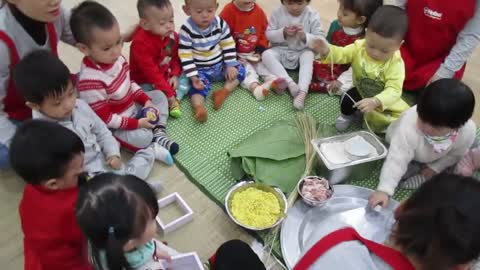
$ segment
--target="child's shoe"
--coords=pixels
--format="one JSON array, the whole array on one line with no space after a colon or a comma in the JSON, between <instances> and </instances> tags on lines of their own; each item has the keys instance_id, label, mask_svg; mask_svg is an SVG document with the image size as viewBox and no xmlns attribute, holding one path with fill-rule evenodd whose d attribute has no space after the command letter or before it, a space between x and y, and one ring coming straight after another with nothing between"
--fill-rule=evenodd
<instances>
[{"instance_id":1,"label":"child's shoe","mask_svg":"<svg viewBox=\"0 0 480 270\"><path fill-rule=\"evenodd\" d=\"M296 97L300 90L298 85L293 81L292 81L288 83L288 88L292 97Z\"/></svg>"},{"instance_id":2,"label":"child's shoe","mask_svg":"<svg viewBox=\"0 0 480 270\"><path fill-rule=\"evenodd\" d=\"M307 92L301 91L299 91L297 95L295 97L293 103L294 107L298 110L303 110L305 105L305 99L307 95Z\"/></svg>"},{"instance_id":3,"label":"child's shoe","mask_svg":"<svg viewBox=\"0 0 480 270\"><path fill-rule=\"evenodd\" d=\"M274 91L275 93L279 95L283 94L285 90L286 90L288 85L285 79L283 78L278 78L274 80L273 80L270 85L270 90Z\"/></svg>"},{"instance_id":4,"label":"child's shoe","mask_svg":"<svg viewBox=\"0 0 480 270\"><path fill-rule=\"evenodd\" d=\"M197 121L201 123L203 123L207 121L208 115L206 108L205 109L204 105L196 105L194 108L194 116Z\"/></svg>"},{"instance_id":5,"label":"child's shoe","mask_svg":"<svg viewBox=\"0 0 480 270\"><path fill-rule=\"evenodd\" d=\"M219 110L222 106L228 96L229 96L230 92L226 89L223 88L214 92L213 93L212 95L214 104L214 108L215 110Z\"/></svg>"},{"instance_id":6,"label":"child's shoe","mask_svg":"<svg viewBox=\"0 0 480 270\"><path fill-rule=\"evenodd\" d=\"M355 114L351 115L346 115L342 114L336 119L335 126L337 130L338 131L342 132L349 128L353 121L355 120L356 116Z\"/></svg>"},{"instance_id":7,"label":"child's shoe","mask_svg":"<svg viewBox=\"0 0 480 270\"><path fill-rule=\"evenodd\" d=\"M265 85L258 85L252 92L253 96L255 97L257 101L263 101L268 94L270 92L263 86Z\"/></svg>"},{"instance_id":8,"label":"child's shoe","mask_svg":"<svg viewBox=\"0 0 480 270\"><path fill-rule=\"evenodd\" d=\"M160 145L156 143L154 143L153 146L154 153L155 155L155 159L164 163L169 166L173 165L173 160L172 156L168 150Z\"/></svg>"},{"instance_id":9,"label":"child's shoe","mask_svg":"<svg viewBox=\"0 0 480 270\"><path fill-rule=\"evenodd\" d=\"M169 115L174 118L180 118L182 115L182 111L180 109L180 105L178 100L175 100L174 104L170 107L169 111Z\"/></svg>"}]
</instances>

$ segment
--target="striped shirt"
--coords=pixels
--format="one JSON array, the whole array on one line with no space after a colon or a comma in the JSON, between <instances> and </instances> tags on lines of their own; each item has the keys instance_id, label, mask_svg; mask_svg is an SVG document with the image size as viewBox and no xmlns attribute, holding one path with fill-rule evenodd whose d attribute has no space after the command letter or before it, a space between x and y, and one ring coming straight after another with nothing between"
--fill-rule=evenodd
<instances>
[{"instance_id":1,"label":"striped shirt","mask_svg":"<svg viewBox=\"0 0 480 270\"><path fill-rule=\"evenodd\" d=\"M129 64L122 55L114 64L110 65L97 64L93 62L86 56L83 60L77 83L77 88L80 98L87 102L96 114L106 123L109 128L116 129L132 130L139 128L139 122L134 116L136 109L136 103L143 105L150 99L137 84L130 80L130 73Z\"/></svg>"},{"instance_id":2,"label":"striped shirt","mask_svg":"<svg viewBox=\"0 0 480 270\"><path fill-rule=\"evenodd\" d=\"M202 30L197 27L190 17L181 28L179 34L180 43L179 48L179 54L184 72L189 77L198 76L198 68L208 68L223 61L228 66L234 66L238 65L234 38L231 35L228 25L224 20L217 16L206 30Z\"/></svg>"}]
</instances>

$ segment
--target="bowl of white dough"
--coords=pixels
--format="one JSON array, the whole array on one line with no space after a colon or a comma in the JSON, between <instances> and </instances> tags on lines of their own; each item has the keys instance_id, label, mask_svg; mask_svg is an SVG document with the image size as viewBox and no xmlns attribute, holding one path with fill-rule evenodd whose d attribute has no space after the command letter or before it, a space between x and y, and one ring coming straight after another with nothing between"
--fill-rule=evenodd
<instances>
[{"instance_id":1,"label":"bowl of white dough","mask_svg":"<svg viewBox=\"0 0 480 270\"><path fill-rule=\"evenodd\" d=\"M321 206L325 204L333 195L334 191L328 180L322 177L316 176L306 176L299 181L297 185L297 189L298 193L301 197L305 203L311 206Z\"/></svg>"}]
</instances>

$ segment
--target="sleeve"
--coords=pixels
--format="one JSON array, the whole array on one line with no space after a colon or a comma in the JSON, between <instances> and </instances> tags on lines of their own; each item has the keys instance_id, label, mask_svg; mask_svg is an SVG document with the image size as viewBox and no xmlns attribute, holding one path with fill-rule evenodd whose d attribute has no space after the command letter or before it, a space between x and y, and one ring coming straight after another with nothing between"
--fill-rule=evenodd
<instances>
[{"instance_id":1,"label":"sleeve","mask_svg":"<svg viewBox=\"0 0 480 270\"><path fill-rule=\"evenodd\" d=\"M151 100L151 98L147 95L145 93L140 86L136 83L132 81L131 82L131 89L133 93L134 98L134 102L139 104L143 106L145 106L145 104L146 102Z\"/></svg>"},{"instance_id":2,"label":"sleeve","mask_svg":"<svg viewBox=\"0 0 480 270\"><path fill-rule=\"evenodd\" d=\"M394 5L399 7L403 9L405 9L406 5L408 0L383 0L383 4L386 5Z\"/></svg>"},{"instance_id":3,"label":"sleeve","mask_svg":"<svg viewBox=\"0 0 480 270\"><path fill-rule=\"evenodd\" d=\"M342 85L340 88L340 94L344 93L352 88L353 88L353 70L351 66L350 68L341 74L337 79Z\"/></svg>"},{"instance_id":4,"label":"sleeve","mask_svg":"<svg viewBox=\"0 0 480 270\"><path fill-rule=\"evenodd\" d=\"M441 78L452 78L457 71L461 69L473 52L480 42L480 1L476 0L476 5L474 17L471 18L460 33L458 35L456 43L451 50L449 54L439 68L435 74Z\"/></svg>"},{"instance_id":5,"label":"sleeve","mask_svg":"<svg viewBox=\"0 0 480 270\"><path fill-rule=\"evenodd\" d=\"M62 21L61 26L62 24L62 30L60 36L60 40L70 45L74 46L76 42L74 38L73 34L71 30L70 24L71 10L63 7L61 8L62 16Z\"/></svg>"},{"instance_id":6,"label":"sleeve","mask_svg":"<svg viewBox=\"0 0 480 270\"><path fill-rule=\"evenodd\" d=\"M7 145L8 147L17 127L8 119L8 116L4 110L4 104L3 102L6 96L7 92L8 85L10 77L10 55L8 47L4 43L0 41L0 59L2 59L0 62L0 144Z\"/></svg>"},{"instance_id":7,"label":"sleeve","mask_svg":"<svg viewBox=\"0 0 480 270\"><path fill-rule=\"evenodd\" d=\"M154 85L155 89L159 89L165 93L167 97L171 97L175 95L174 91L163 74L160 73L159 66L155 61L153 55L155 55L154 46L148 40L137 38L135 38L131 45L130 54L131 62L138 63L134 66L136 66L146 79ZM172 54L174 53L172 49ZM177 57L178 59L178 52Z\"/></svg>"},{"instance_id":8,"label":"sleeve","mask_svg":"<svg viewBox=\"0 0 480 270\"><path fill-rule=\"evenodd\" d=\"M461 138L458 138L453 147L445 156L427 165L431 168L431 169L438 173L455 164L461 160L463 156L467 153L468 150L472 145L475 139L476 129L475 125L473 121L469 121L464 127L462 131L463 135Z\"/></svg>"},{"instance_id":9,"label":"sleeve","mask_svg":"<svg viewBox=\"0 0 480 270\"><path fill-rule=\"evenodd\" d=\"M398 59L393 60L395 61L385 72L385 89L375 97L381 102L381 109L383 110L389 107L398 102L402 94L403 84L405 77L405 71L404 64L402 60L400 55L398 55Z\"/></svg>"},{"instance_id":10,"label":"sleeve","mask_svg":"<svg viewBox=\"0 0 480 270\"><path fill-rule=\"evenodd\" d=\"M190 35L187 26L183 25L180 30L179 35L179 56L183 70L187 77L191 77L198 76L198 71L196 65L194 61L193 54L192 40Z\"/></svg>"},{"instance_id":11,"label":"sleeve","mask_svg":"<svg viewBox=\"0 0 480 270\"><path fill-rule=\"evenodd\" d=\"M311 44L315 40L321 39L325 39L325 34L323 30L321 22L320 15L315 10L312 15L309 23L311 31L306 33L306 45Z\"/></svg>"},{"instance_id":12,"label":"sleeve","mask_svg":"<svg viewBox=\"0 0 480 270\"><path fill-rule=\"evenodd\" d=\"M138 120L134 118L124 117L120 116L119 114L113 113L108 102L106 89L102 82L98 81L89 81L80 79L78 83L77 88L80 98L84 100L101 119L106 123L109 128L116 129L120 129L131 130L138 129L139 125Z\"/></svg>"},{"instance_id":13,"label":"sleeve","mask_svg":"<svg viewBox=\"0 0 480 270\"><path fill-rule=\"evenodd\" d=\"M232 35L231 36L230 30L228 25L223 19L219 18L220 22L220 26L222 27L222 34L220 44L223 54L223 59L225 63L225 65L230 66L234 66L238 65L237 58L236 49L236 45Z\"/></svg>"},{"instance_id":14,"label":"sleeve","mask_svg":"<svg viewBox=\"0 0 480 270\"><path fill-rule=\"evenodd\" d=\"M376 190L382 191L392 196L394 193L397 186L405 172L407 171L408 165L414 158L414 150L416 147L413 143L409 141L407 133L410 131L399 126L395 133L393 135L390 145L388 155L385 162L382 167L378 186ZM402 121L402 119L397 121Z\"/></svg>"},{"instance_id":15,"label":"sleeve","mask_svg":"<svg viewBox=\"0 0 480 270\"><path fill-rule=\"evenodd\" d=\"M179 48L179 39L178 34L175 33L174 36L174 44L172 48L172 52L171 69L171 74L178 77L181 75L182 71L182 69L179 56L178 54Z\"/></svg>"},{"instance_id":16,"label":"sleeve","mask_svg":"<svg viewBox=\"0 0 480 270\"><path fill-rule=\"evenodd\" d=\"M355 54L359 48L358 48L356 43L354 43L344 47L334 46L335 45L330 45L330 50L329 54L325 57L317 56L317 59L321 59L323 64L324 63L345 64L351 64L355 55Z\"/></svg>"},{"instance_id":17,"label":"sleeve","mask_svg":"<svg viewBox=\"0 0 480 270\"><path fill-rule=\"evenodd\" d=\"M80 100L83 104L82 105L87 113L89 117L92 121L94 125L93 127L93 131L101 148L106 158L114 156L120 156L120 148L119 144L115 138L113 137L112 133L108 128L104 122L99 118L87 104Z\"/></svg>"},{"instance_id":18,"label":"sleeve","mask_svg":"<svg viewBox=\"0 0 480 270\"><path fill-rule=\"evenodd\" d=\"M268 28L268 22L267 17L263 10L260 10L259 22L259 29L257 30L259 33L259 39L258 44L255 52L260 54L264 52L269 46L269 42L266 36L267 26Z\"/></svg>"},{"instance_id":19,"label":"sleeve","mask_svg":"<svg viewBox=\"0 0 480 270\"><path fill-rule=\"evenodd\" d=\"M327 35L327 37L326 38L329 43L332 43L332 36L333 34L338 28L339 27L338 22L339 21L335 20L330 24L329 29Z\"/></svg>"},{"instance_id":20,"label":"sleeve","mask_svg":"<svg viewBox=\"0 0 480 270\"><path fill-rule=\"evenodd\" d=\"M280 22L281 18L279 13L280 9L276 9L271 15L269 19L269 23L266 32L266 36L269 41L275 43L281 43L286 41L285 38L283 31L284 31L284 27L282 26Z\"/></svg>"}]
</instances>

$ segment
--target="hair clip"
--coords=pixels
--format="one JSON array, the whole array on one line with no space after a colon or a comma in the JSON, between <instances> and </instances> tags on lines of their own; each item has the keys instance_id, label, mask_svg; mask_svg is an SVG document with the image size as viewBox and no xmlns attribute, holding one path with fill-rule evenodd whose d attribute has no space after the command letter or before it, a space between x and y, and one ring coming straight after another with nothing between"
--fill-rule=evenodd
<instances>
[{"instance_id":1,"label":"hair clip","mask_svg":"<svg viewBox=\"0 0 480 270\"><path fill-rule=\"evenodd\" d=\"M115 236L115 230L113 226L110 226L108 229L108 234L113 237Z\"/></svg>"}]
</instances>

